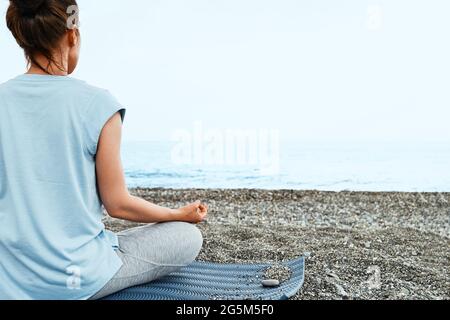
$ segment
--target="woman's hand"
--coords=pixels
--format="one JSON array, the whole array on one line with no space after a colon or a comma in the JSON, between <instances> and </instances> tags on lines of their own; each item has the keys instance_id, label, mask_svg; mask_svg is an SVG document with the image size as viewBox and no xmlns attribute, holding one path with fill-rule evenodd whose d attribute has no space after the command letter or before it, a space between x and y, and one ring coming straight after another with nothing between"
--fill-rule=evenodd
<instances>
[{"instance_id":1,"label":"woman's hand","mask_svg":"<svg viewBox=\"0 0 450 320\"><path fill-rule=\"evenodd\" d=\"M207 216L208 211L208 207L206 204L202 204L200 201L196 201L196 202L175 210L175 214L177 218L177 220L185 222L194 223L199 223L205 220Z\"/></svg>"}]
</instances>

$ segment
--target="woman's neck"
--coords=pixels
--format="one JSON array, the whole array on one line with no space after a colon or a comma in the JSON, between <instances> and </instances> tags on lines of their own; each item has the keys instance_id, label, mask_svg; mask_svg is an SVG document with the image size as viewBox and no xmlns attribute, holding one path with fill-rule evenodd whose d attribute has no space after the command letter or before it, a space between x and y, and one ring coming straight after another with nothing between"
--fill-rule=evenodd
<instances>
[{"instance_id":1,"label":"woman's neck","mask_svg":"<svg viewBox=\"0 0 450 320\"><path fill-rule=\"evenodd\" d=\"M62 76L66 76L69 74L66 72L62 71L58 69L57 68L54 72L49 69L49 73L45 72L38 67L33 65L32 64L26 73L32 75L32 74L39 75L47 75Z\"/></svg>"},{"instance_id":2,"label":"woman's neck","mask_svg":"<svg viewBox=\"0 0 450 320\"><path fill-rule=\"evenodd\" d=\"M67 69L67 63L62 59L61 63L61 67L60 67L56 65L52 62L49 63L47 59L42 56L36 56L35 58L36 62L42 67L40 67L32 62L26 74L47 75L63 76L67 76L68 74ZM46 71L43 70L44 67Z\"/></svg>"}]
</instances>

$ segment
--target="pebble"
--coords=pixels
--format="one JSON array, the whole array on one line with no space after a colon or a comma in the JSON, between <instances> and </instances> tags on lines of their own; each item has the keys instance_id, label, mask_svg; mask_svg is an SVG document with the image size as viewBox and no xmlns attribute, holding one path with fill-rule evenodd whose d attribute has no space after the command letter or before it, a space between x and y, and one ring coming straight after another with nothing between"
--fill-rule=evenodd
<instances>
[{"instance_id":1,"label":"pebble","mask_svg":"<svg viewBox=\"0 0 450 320\"><path fill-rule=\"evenodd\" d=\"M330 278L334 278L332 279L340 280L338 276L334 273L330 271L329 271L325 274Z\"/></svg>"},{"instance_id":2,"label":"pebble","mask_svg":"<svg viewBox=\"0 0 450 320\"><path fill-rule=\"evenodd\" d=\"M348 297L348 294L341 285L334 283L336 284L334 284L338 295L342 296L343 297Z\"/></svg>"},{"instance_id":3,"label":"pebble","mask_svg":"<svg viewBox=\"0 0 450 320\"><path fill-rule=\"evenodd\" d=\"M280 284L279 280L273 279L265 279L267 280L262 280L262 285L265 287L276 287L280 285Z\"/></svg>"},{"instance_id":4,"label":"pebble","mask_svg":"<svg viewBox=\"0 0 450 320\"><path fill-rule=\"evenodd\" d=\"M338 276L332 273L327 273L327 275L326 282L327 282L335 287L336 291L337 294L342 297L348 297L348 293L345 290L342 285L338 284L338 283L340 280Z\"/></svg>"},{"instance_id":5,"label":"pebble","mask_svg":"<svg viewBox=\"0 0 450 320\"><path fill-rule=\"evenodd\" d=\"M402 287L400 291L400 296L404 297L408 296L410 292L409 291L408 289Z\"/></svg>"},{"instance_id":6,"label":"pebble","mask_svg":"<svg viewBox=\"0 0 450 320\"><path fill-rule=\"evenodd\" d=\"M276 264L266 269L263 276L265 280L271 280L275 279L280 283L281 283L289 279L290 279L292 272L290 268L286 266Z\"/></svg>"}]
</instances>

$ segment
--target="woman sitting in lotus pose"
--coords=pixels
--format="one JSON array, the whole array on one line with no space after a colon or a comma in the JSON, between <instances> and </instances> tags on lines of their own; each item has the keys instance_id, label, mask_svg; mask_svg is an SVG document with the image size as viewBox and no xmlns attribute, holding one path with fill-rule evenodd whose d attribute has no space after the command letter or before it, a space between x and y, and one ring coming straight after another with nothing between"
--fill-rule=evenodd
<instances>
[{"instance_id":1,"label":"woman sitting in lotus pose","mask_svg":"<svg viewBox=\"0 0 450 320\"><path fill-rule=\"evenodd\" d=\"M69 77L76 67L80 48L80 33L76 25L69 25L70 13L77 4L75 0L11 0L7 12L7 25L29 62L28 72L0 85L0 299L97 299L132 286L152 281L192 262L202 247L202 236L194 224L206 219L207 206L198 201L185 207L173 209L158 206L129 194L125 182L120 156L121 131L125 110L108 91L91 86L82 81ZM107 231L102 222L103 206L111 217L142 223L154 223L117 234Z\"/></svg>"}]
</instances>

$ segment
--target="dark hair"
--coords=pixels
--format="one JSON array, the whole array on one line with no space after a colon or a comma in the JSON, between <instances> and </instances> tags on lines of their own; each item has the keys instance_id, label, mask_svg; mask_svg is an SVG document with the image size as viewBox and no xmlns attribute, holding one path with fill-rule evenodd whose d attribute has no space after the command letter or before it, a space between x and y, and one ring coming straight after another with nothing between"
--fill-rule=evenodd
<instances>
[{"instance_id":1,"label":"dark hair","mask_svg":"<svg viewBox=\"0 0 450 320\"><path fill-rule=\"evenodd\" d=\"M61 67L55 60L53 56L53 52L68 29L68 20L70 16L67 11L70 6L77 5L76 0L10 0L10 4L7 11L6 18L7 25L20 47L24 50L25 56L29 64L34 64L47 73L51 62L61 69ZM49 62L46 67L41 66L36 60L37 53L43 55Z\"/></svg>"}]
</instances>

